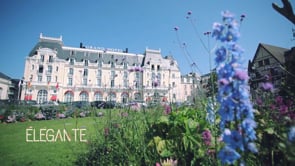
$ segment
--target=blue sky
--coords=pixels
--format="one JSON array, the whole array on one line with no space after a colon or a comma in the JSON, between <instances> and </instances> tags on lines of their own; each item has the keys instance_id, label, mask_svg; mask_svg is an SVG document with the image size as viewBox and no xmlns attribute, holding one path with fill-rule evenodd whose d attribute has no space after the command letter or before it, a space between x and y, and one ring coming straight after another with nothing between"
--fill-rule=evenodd
<instances>
[{"instance_id":1,"label":"blue sky","mask_svg":"<svg viewBox=\"0 0 295 166\"><path fill-rule=\"evenodd\" d=\"M295 28L292 23L272 9L271 3L273 2L282 5L280 0L206 0L92 0L52 0L48 1L36 0L2 0L0 3L0 19L1 23L0 30L1 59L0 64L0 71L14 78L22 78L24 71L25 58L38 41L41 32L45 36L56 37L63 36L63 41L64 45L78 47L81 41L84 45L111 48L123 49L128 48L129 52L141 54L145 51L145 48L156 49L161 49L162 56L172 55L178 62L182 75L191 72L190 64L194 62L186 60L185 55L179 45L178 38L180 39L180 43L186 43L186 49L200 69L203 74L209 72L209 56L204 47L202 46L201 41L212 48L215 42L212 38L207 38L203 33L212 29L213 22L221 22L221 11L228 10L235 14L238 19L241 14L247 15L241 26L241 38L238 43L245 49L244 57L246 67L248 59L252 59L259 43L264 43L286 48L290 48L294 45L295 41L292 41L292 28ZM191 19L198 32L197 36L191 23L186 17L188 11L192 11ZM175 26L179 26L178 36L173 29ZM295 2L291 0L293 7L295 6Z\"/></svg>"}]
</instances>

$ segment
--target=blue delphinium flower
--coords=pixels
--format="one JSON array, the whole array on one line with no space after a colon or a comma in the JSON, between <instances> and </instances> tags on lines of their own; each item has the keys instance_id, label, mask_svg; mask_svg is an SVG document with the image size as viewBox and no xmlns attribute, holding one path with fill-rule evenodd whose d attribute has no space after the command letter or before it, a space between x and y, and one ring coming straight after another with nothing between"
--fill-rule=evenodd
<instances>
[{"instance_id":1,"label":"blue delphinium flower","mask_svg":"<svg viewBox=\"0 0 295 166\"><path fill-rule=\"evenodd\" d=\"M233 164L234 162L235 161L241 157L239 153L235 152L237 151L232 148L228 146L226 146L221 150L220 150L218 154L218 158L220 158L223 165L224 164Z\"/></svg>"},{"instance_id":2,"label":"blue delphinium flower","mask_svg":"<svg viewBox=\"0 0 295 166\"><path fill-rule=\"evenodd\" d=\"M230 147L234 149L239 149L243 151L244 149L242 140L242 136L240 132L233 130L235 131L230 131L229 129L225 129L228 131L224 132L224 133L222 137L223 142L224 142Z\"/></svg>"},{"instance_id":3,"label":"blue delphinium flower","mask_svg":"<svg viewBox=\"0 0 295 166\"><path fill-rule=\"evenodd\" d=\"M236 43L240 36L238 20L237 22L233 14L228 11L226 11L222 13L223 23L214 23L212 36L223 44L215 50L216 57L215 60L217 66L216 69L218 80L218 90L217 99L220 104L218 112L221 118L220 127L222 134L222 141L226 144L220 151L218 155L222 162L223 163L231 164L236 160L242 156L238 152L248 151L256 154L258 150L253 142L256 140L256 134L255 130L256 124L254 120L253 106L250 101L248 81L249 77L247 72L242 65L242 56L244 49Z\"/></svg>"}]
</instances>

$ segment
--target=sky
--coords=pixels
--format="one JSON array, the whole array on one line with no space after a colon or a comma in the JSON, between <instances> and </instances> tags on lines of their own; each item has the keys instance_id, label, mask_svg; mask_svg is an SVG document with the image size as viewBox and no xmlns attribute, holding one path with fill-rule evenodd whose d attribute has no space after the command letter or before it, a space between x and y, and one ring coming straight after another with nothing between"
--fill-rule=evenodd
<instances>
[{"instance_id":1,"label":"sky","mask_svg":"<svg viewBox=\"0 0 295 166\"><path fill-rule=\"evenodd\" d=\"M0 5L0 34L1 38L0 43L0 72L1 72L13 78L19 78L23 77L24 71L25 59L33 47L38 43L40 33L49 37L62 37L64 46L79 47L80 42L87 46L122 49L128 48L129 52L139 54L143 54L146 48L153 49L161 49L162 56L171 55L177 60L181 73L185 74L196 71L202 74L208 73L210 70L209 60L211 59L211 68L214 67L214 55L213 51L216 43L212 37L204 35L204 32L211 31L214 22L221 22L221 12L227 10L235 14L238 20L243 13L246 16L241 25L241 37L238 42L242 46L245 51L243 55L245 68L249 60L253 59L259 43L264 43L290 49L295 44L295 40L292 40L293 36L292 30L295 26L272 8L271 3L276 3L280 6L283 6L281 0L179 0L49 0L1 0ZM186 18L188 10L192 12L190 19ZM295 0L289 0L295 9ZM190 67L193 63L197 64L198 70L194 67ZM174 26L179 28L177 32L174 30ZM187 59L189 54L192 60ZM211 50L208 54L207 48Z\"/></svg>"}]
</instances>

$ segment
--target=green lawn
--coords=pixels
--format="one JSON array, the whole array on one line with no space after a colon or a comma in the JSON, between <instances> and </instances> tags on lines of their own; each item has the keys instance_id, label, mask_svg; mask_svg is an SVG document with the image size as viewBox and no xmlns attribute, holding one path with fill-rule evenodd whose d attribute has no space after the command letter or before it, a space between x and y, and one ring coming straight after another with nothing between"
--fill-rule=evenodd
<instances>
[{"instance_id":1,"label":"green lawn","mask_svg":"<svg viewBox=\"0 0 295 166\"><path fill-rule=\"evenodd\" d=\"M89 142L92 138L97 138L101 131L101 127L103 127L106 122L106 117L88 117L86 118L72 118L55 120L37 121L20 122L9 124L0 124L0 161L1 161L0 165L72 165L76 158L76 156L87 150L87 142L80 142L78 137L75 143L73 129L84 129L83 134L86 134L82 138L87 140ZM37 142L36 140L40 140L40 128L42 131L41 140L46 140L46 131L52 128L55 132L47 133L53 135L57 139L56 142ZM58 130L63 131L65 128L70 136L71 141L61 141L61 137L56 135ZM35 142L27 142L27 136L29 141L34 141L33 136L33 129L35 132ZM54 138L52 136L47 138Z\"/></svg>"}]
</instances>

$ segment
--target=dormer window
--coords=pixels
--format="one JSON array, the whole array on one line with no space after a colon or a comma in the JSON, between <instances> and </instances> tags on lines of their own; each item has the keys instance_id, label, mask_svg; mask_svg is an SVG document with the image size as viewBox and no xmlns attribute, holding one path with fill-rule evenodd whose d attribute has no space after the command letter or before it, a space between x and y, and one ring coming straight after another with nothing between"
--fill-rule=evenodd
<instances>
[{"instance_id":1,"label":"dormer window","mask_svg":"<svg viewBox=\"0 0 295 166\"><path fill-rule=\"evenodd\" d=\"M40 58L41 62L44 62L44 55L40 55Z\"/></svg>"},{"instance_id":2,"label":"dormer window","mask_svg":"<svg viewBox=\"0 0 295 166\"><path fill-rule=\"evenodd\" d=\"M68 59L70 60L70 65L74 65L74 59L72 58Z\"/></svg>"},{"instance_id":3,"label":"dormer window","mask_svg":"<svg viewBox=\"0 0 295 166\"><path fill-rule=\"evenodd\" d=\"M102 61L100 59L98 62L98 67L102 67Z\"/></svg>"},{"instance_id":4,"label":"dormer window","mask_svg":"<svg viewBox=\"0 0 295 166\"><path fill-rule=\"evenodd\" d=\"M114 68L115 67L115 63L113 62L111 62L111 68Z\"/></svg>"},{"instance_id":5,"label":"dormer window","mask_svg":"<svg viewBox=\"0 0 295 166\"><path fill-rule=\"evenodd\" d=\"M88 60L84 60L84 66L88 66Z\"/></svg>"},{"instance_id":6,"label":"dormer window","mask_svg":"<svg viewBox=\"0 0 295 166\"><path fill-rule=\"evenodd\" d=\"M51 54L49 57L49 60L48 60L50 63L53 62L53 56Z\"/></svg>"},{"instance_id":7,"label":"dormer window","mask_svg":"<svg viewBox=\"0 0 295 166\"><path fill-rule=\"evenodd\" d=\"M124 69L127 69L127 62L124 62L123 65Z\"/></svg>"}]
</instances>

